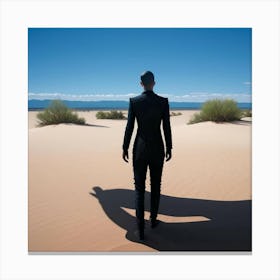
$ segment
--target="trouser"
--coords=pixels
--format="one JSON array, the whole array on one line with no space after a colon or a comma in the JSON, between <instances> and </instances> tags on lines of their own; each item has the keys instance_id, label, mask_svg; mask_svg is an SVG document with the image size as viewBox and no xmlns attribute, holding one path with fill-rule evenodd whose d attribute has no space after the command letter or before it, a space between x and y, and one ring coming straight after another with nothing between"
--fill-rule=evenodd
<instances>
[{"instance_id":1,"label":"trouser","mask_svg":"<svg viewBox=\"0 0 280 280\"><path fill-rule=\"evenodd\" d=\"M147 170L149 166L150 174L151 191L150 210L150 219L156 219L158 212L160 199L161 183L162 172L163 166L164 158L156 159L152 159L138 158L137 160L133 159L133 165L135 189L135 199L136 215L138 227L144 227L144 205L145 185Z\"/></svg>"}]
</instances>

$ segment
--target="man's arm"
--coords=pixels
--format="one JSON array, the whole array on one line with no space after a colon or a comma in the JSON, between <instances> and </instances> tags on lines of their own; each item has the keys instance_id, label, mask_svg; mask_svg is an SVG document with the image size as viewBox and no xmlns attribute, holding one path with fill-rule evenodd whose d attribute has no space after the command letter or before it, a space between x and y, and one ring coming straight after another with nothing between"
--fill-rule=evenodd
<instances>
[{"instance_id":1,"label":"man's arm","mask_svg":"<svg viewBox=\"0 0 280 280\"><path fill-rule=\"evenodd\" d=\"M133 132L135 119L135 115L133 111L131 99L130 98L128 114L128 118L126 127L125 132L123 143L123 158L127 163L128 155L128 150L131 138Z\"/></svg>"},{"instance_id":2,"label":"man's arm","mask_svg":"<svg viewBox=\"0 0 280 280\"><path fill-rule=\"evenodd\" d=\"M163 116L163 129L165 138L166 148L166 161L170 160L172 156L171 154L172 144L172 140L170 122L170 115L168 99L166 97L166 101Z\"/></svg>"}]
</instances>

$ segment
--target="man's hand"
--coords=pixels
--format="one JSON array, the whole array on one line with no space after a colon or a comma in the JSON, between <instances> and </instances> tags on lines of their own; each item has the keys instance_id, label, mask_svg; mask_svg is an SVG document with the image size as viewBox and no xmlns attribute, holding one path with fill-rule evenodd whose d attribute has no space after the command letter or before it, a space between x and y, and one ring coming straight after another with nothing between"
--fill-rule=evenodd
<instances>
[{"instance_id":1,"label":"man's hand","mask_svg":"<svg viewBox=\"0 0 280 280\"><path fill-rule=\"evenodd\" d=\"M169 161L171 159L172 155L171 149L169 150L167 150L166 153L166 161Z\"/></svg>"},{"instance_id":2,"label":"man's hand","mask_svg":"<svg viewBox=\"0 0 280 280\"><path fill-rule=\"evenodd\" d=\"M129 158L128 154L128 150L123 150L123 153L122 157L124 161L128 163L128 158Z\"/></svg>"}]
</instances>

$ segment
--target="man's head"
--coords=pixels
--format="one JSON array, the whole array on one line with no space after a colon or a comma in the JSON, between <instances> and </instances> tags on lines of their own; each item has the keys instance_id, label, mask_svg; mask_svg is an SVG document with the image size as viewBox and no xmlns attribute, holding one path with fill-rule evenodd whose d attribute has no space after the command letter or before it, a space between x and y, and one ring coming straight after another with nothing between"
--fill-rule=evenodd
<instances>
[{"instance_id":1,"label":"man's head","mask_svg":"<svg viewBox=\"0 0 280 280\"><path fill-rule=\"evenodd\" d=\"M144 88L146 90L153 90L153 88L155 84L154 76L152 72L151 71L148 71L144 72L141 76L141 84Z\"/></svg>"}]
</instances>

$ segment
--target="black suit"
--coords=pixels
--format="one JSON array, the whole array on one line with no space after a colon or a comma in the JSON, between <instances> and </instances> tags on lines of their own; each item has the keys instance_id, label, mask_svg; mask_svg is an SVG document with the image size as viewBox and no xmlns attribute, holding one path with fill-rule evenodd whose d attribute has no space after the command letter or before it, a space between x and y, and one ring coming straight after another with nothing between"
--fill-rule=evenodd
<instances>
[{"instance_id":1,"label":"black suit","mask_svg":"<svg viewBox=\"0 0 280 280\"><path fill-rule=\"evenodd\" d=\"M147 169L149 165L151 184L151 201L150 218L156 219L159 206L161 179L165 153L163 140L160 127L162 121L166 146L166 150L171 152L172 146L169 107L168 99L157 95L152 91L145 91L140 95L130 99L127 124L124 137L123 146L124 151L128 150L134 126L135 118L137 119L138 129L133 148L133 165L135 185L136 195L136 214L138 225L144 226L144 204L145 184Z\"/></svg>"}]
</instances>

